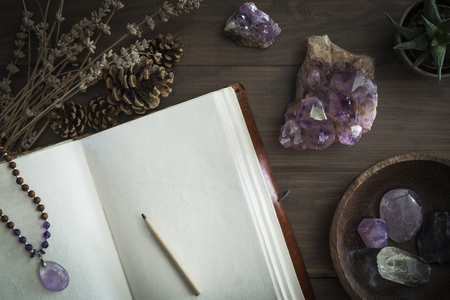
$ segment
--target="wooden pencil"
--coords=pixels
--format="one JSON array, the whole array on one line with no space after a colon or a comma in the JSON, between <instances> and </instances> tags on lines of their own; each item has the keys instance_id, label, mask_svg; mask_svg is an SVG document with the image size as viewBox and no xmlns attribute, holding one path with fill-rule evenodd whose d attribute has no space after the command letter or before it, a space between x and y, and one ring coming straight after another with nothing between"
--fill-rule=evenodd
<instances>
[{"instance_id":1,"label":"wooden pencil","mask_svg":"<svg viewBox=\"0 0 450 300\"><path fill-rule=\"evenodd\" d=\"M165 252L171 260L181 275L193 292L195 296L201 295L202 291L197 284L189 274L179 260L171 248L158 231L154 224L143 214L142 215L143 218L151 232Z\"/></svg>"}]
</instances>

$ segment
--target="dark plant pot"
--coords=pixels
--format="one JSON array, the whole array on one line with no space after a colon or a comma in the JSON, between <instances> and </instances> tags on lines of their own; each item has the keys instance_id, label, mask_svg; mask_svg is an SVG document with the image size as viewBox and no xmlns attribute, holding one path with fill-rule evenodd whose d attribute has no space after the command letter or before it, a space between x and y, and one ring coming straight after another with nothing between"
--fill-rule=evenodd
<instances>
[{"instance_id":1,"label":"dark plant pot","mask_svg":"<svg viewBox=\"0 0 450 300\"><path fill-rule=\"evenodd\" d=\"M403 69L404 69L410 73L421 76L431 78L438 78L438 73L436 68L426 66L422 64L417 67L413 67L414 62L415 58L410 50L396 49L392 50L396 59ZM399 25L407 27L410 22L423 8L423 0L416 0L405 10L400 19L398 23ZM394 47L399 44L406 41L401 37L398 33L394 32L392 43ZM450 78L450 68L443 68L441 72L441 78ZM445 5L450 6L450 0L436 0L437 5Z\"/></svg>"}]
</instances>

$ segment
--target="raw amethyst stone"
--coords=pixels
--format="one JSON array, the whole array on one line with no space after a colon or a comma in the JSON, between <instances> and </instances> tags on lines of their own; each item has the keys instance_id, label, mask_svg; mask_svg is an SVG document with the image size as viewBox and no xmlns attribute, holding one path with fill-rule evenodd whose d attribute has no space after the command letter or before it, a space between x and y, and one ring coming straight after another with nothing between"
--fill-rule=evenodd
<instances>
[{"instance_id":1,"label":"raw amethyst stone","mask_svg":"<svg viewBox=\"0 0 450 300\"><path fill-rule=\"evenodd\" d=\"M306 99L302 100L300 108L297 113L296 120L297 124L306 129L309 129L313 127L317 127L321 125L332 125L333 123L332 119L326 115L322 102L316 97L306 98Z\"/></svg>"},{"instance_id":2,"label":"raw amethyst stone","mask_svg":"<svg viewBox=\"0 0 450 300\"><path fill-rule=\"evenodd\" d=\"M359 125L355 125L350 127L339 125L336 126L336 131L340 142L345 145L351 146L357 143L361 137L362 133L362 127Z\"/></svg>"},{"instance_id":3,"label":"raw amethyst stone","mask_svg":"<svg viewBox=\"0 0 450 300\"><path fill-rule=\"evenodd\" d=\"M422 203L416 193L411 190L401 188L403 189L394 189L385 194L382 199L380 205L380 215L385 221L387 225L389 237L396 242L406 242L416 235L422 223L423 215Z\"/></svg>"},{"instance_id":4,"label":"raw amethyst stone","mask_svg":"<svg viewBox=\"0 0 450 300\"><path fill-rule=\"evenodd\" d=\"M352 126L358 124L359 120L358 104L351 94L345 91L337 90L332 93L331 94L330 109L333 118L336 123L346 127Z\"/></svg>"},{"instance_id":5,"label":"raw amethyst stone","mask_svg":"<svg viewBox=\"0 0 450 300\"><path fill-rule=\"evenodd\" d=\"M387 246L388 238L386 222L382 219L364 219L360 224L357 229L357 230L364 242L367 248L382 248Z\"/></svg>"},{"instance_id":6,"label":"raw amethyst stone","mask_svg":"<svg viewBox=\"0 0 450 300\"><path fill-rule=\"evenodd\" d=\"M241 5L238 9L227 21L225 26L224 33L235 41L237 45L241 46L252 47L266 48L274 43L276 37L280 34L281 30L277 23L270 19L269 15L258 9L254 3L248 2Z\"/></svg>"},{"instance_id":7,"label":"raw amethyst stone","mask_svg":"<svg viewBox=\"0 0 450 300\"><path fill-rule=\"evenodd\" d=\"M356 72L354 71L338 71L333 73L333 75L330 80L330 88L335 90L352 91L352 88L354 83Z\"/></svg>"},{"instance_id":8,"label":"raw amethyst stone","mask_svg":"<svg viewBox=\"0 0 450 300\"><path fill-rule=\"evenodd\" d=\"M417 242L419 253L424 260L431 264L435 263L444 264L450 263L450 214L447 212L433 212L435 213L428 214L424 216L422 225L417 236Z\"/></svg>"},{"instance_id":9,"label":"raw amethyst stone","mask_svg":"<svg viewBox=\"0 0 450 300\"><path fill-rule=\"evenodd\" d=\"M337 139L328 135L335 131L340 142L345 145L352 146L358 142L363 134L371 130L376 114L376 109L378 102L377 87L373 79L374 69L374 60L367 56L352 54L336 46L325 36L319 37L313 36L308 38L308 52L300 70L297 75L296 98L289 106L285 114L285 125L281 126L279 142L286 148L292 147L296 149L324 149ZM292 128L301 128L293 133L288 131ZM293 141L294 137L298 141L303 141L299 144ZM326 143L322 137L326 137Z\"/></svg>"},{"instance_id":10,"label":"raw amethyst stone","mask_svg":"<svg viewBox=\"0 0 450 300\"><path fill-rule=\"evenodd\" d=\"M46 267L40 266L39 271L40 277L45 287L53 291L59 291L64 290L68 286L69 282L69 276L67 271L60 265L54 262L50 261L46 261Z\"/></svg>"}]
</instances>

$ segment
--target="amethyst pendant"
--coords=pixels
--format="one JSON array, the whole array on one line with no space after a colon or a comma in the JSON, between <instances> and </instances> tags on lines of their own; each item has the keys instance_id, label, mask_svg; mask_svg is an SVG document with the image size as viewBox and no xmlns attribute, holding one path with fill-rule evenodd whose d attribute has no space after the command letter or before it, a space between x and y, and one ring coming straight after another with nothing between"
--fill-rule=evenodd
<instances>
[{"instance_id":1,"label":"amethyst pendant","mask_svg":"<svg viewBox=\"0 0 450 300\"><path fill-rule=\"evenodd\" d=\"M39 273L40 277L44 286L50 290L55 291L59 291L63 290L68 286L69 282L69 276L67 271L60 265L54 262L50 261L46 261L46 266L44 267L40 264Z\"/></svg>"}]
</instances>

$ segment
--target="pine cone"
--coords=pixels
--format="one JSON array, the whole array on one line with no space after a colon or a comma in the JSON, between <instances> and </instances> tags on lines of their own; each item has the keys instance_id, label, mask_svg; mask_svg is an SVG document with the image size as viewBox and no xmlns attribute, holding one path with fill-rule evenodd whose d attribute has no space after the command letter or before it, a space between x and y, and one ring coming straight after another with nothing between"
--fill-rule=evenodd
<instances>
[{"instance_id":1,"label":"pine cone","mask_svg":"<svg viewBox=\"0 0 450 300\"><path fill-rule=\"evenodd\" d=\"M109 91L108 102L117 107L128 115L134 112L138 114L144 114L147 110L155 108L159 105L160 101L159 96L167 97L172 90L167 84L173 82L173 73L168 73L165 68L154 64L152 60L146 55L140 56L140 62L136 64L128 69L118 69L115 65L110 68L109 72L104 74L107 85Z\"/></svg>"},{"instance_id":2,"label":"pine cone","mask_svg":"<svg viewBox=\"0 0 450 300\"><path fill-rule=\"evenodd\" d=\"M118 114L120 109L118 109L106 101L104 97L99 95L90 99L88 103L84 109L87 117L87 122L89 126L93 128L97 131L101 131L114 126L118 124L119 118Z\"/></svg>"},{"instance_id":3,"label":"pine cone","mask_svg":"<svg viewBox=\"0 0 450 300\"><path fill-rule=\"evenodd\" d=\"M151 41L149 52L153 54L153 56L155 63L161 66L165 67L168 72L171 70L174 65L179 62L180 58L183 53L183 44L180 43L180 39L173 40L173 38L170 33L166 36L160 35Z\"/></svg>"},{"instance_id":4,"label":"pine cone","mask_svg":"<svg viewBox=\"0 0 450 300\"><path fill-rule=\"evenodd\" d=\"M58 108L56 108L49 113L48 117L51 123L51 127L55 133L60 134L64 138L72 138L80 135L84 132L85 126L87 119L83 109L81 105L77 103L70 101L66 101Z\"/></svg>"}]
</instances>

